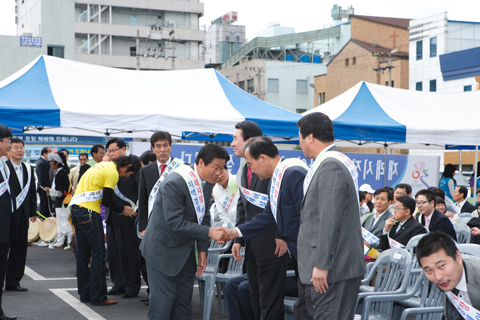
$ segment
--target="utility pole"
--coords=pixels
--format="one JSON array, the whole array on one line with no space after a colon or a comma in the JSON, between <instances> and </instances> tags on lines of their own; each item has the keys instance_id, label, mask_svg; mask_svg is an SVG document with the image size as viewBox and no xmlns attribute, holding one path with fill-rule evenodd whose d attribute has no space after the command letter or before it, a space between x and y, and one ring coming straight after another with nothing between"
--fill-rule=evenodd
<instances>
[{"instance_id":1,"label":"utility pole","mask_svg":"<svg viewBox=\"0 0 480 320\"><path fill-rule=\"evenodd\" d=\"M172 70L175 70L175 42L172 42L173 47L172 50Z\"/></svg>"},{"instance_id":2,"label":"utility pole","mask_svg":"<svg viewBox=\"0 0 480 320\"><path fill-rule=\"evenodd\" d=\"M391 54L396 52L399 50L395 49L388 54L388 61L384 61L382 60L383 63L387 62L387 66L382 68L383 67L374 68L373 70L377 72L378 75L382 74L384 70L388 70L388 87L392 87L391 73L391 69L396 67L391 65L392 61L391 56Z\"/></svg>"},{"instance_id":3,"label":"utility pole","mask_svg":"<svg viewBox=\"0 0 480 320\"><path fill-rule=\"evenodd\" d=\"M136 47L136 70L140 70L140 54L139 49L140 43L139 34L139 30L137 29Z\"/></svg>"}]
</instances>

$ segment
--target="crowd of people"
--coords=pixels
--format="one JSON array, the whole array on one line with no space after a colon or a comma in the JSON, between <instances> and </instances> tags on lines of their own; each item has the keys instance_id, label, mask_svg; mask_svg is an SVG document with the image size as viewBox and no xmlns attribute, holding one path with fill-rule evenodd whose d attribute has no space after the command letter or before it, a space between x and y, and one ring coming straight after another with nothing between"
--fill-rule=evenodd
<instances>
[{"instance_id":1,"label":"crowd of people","mask_svg":"<svg viewBox=\"0 0 480 320\"><path fill-rule=\"evenodd\" d=\"M418 191L413 198L411 185L405 184L373 190L367 183L359 187L355 164L335 147L332 121L323 113L313 113L298 120L300 146L306 158L314 160L310 168L300 159L282 159L275 144L262 134L260 127L253 121L242 121L233 128L233 151L242 161L236 176L231 174L226 165L230 158L226 149L216 144L207 144L200 149L192 165L171 156L172 138L168 132L157 131L150 138L151 149L140 156L127 155L125 141L114 137L104 145L93 145L90 155L83 153L78 156L80 166L72 167L68 163L69 152L65 148L53 153L48 147L44 148L35 168L38 182L35 187L34 169L23 161L24 141L14 138L6 126L0 125L0 157L9 156L0 162L0 272L5 290L27 291L20 283L26 266L28 220L45 219L53 215L57 218L58 234L50 248L72 248L75 255L78 292L81 302L93 305L112 305L118 302L110 297L118 294L125 299L138 297L142 276L148 287L148 297L141 300L148 306L148 319L190 319L192 315L192 298L195 276L205 272L210 239L223 243L233 240L231 251L235 260L244 260L245 274L229 280L226 285L224 298L229 307L229 319L284 319L284 298L287 294L298 297L294 307L294 319L353 319L360 283L372 258L364 253L364 248L381 251L404 247L413 236L430 233L419 242L417 257L428 278L448 295L457 288L463 293L462 298L474 308L479 308L480 292L474 287L480 271L478 266L464 261L455 246L456 235L452 222L460 212L470 212L477 216L470 221L473 242L479 243L478 209L467 201L468 190L451 182L454 174L447 166L439 186ZM445 308L451 319L456 319L455 309L446 298ZM113 286L108 291L106 280L107 261ZM0 320L17 319L2 312L0 292ZM288 268L296 271L293 283L286 276ZM230 223L231 228L213 226L219 221ZM40 209L37 215L37 192L40 199Z\"/></svg>"}]
</instances>

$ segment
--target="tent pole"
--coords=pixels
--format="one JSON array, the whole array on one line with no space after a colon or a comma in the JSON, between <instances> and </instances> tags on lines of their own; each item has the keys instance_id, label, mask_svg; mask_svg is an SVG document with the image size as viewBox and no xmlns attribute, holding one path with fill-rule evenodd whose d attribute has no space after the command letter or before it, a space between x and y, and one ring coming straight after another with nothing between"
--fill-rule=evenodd
<instances>
[{"instance_id":1,"label":"tent pole","mask_svg":"<svg viewBox=\"0 0 480 320\"><path fill-rule=\"evenodd\" d=\"M459 153L459 171L461 174L463 170L462 170L463 168L462 167L463 163L462 158L462 151L460 148Z\"/></svg>"},{"instance_id":2,"label":"tent pole","mask_svg":"<svg viewBox=\"0 0 480 320\"><path fill-rule=\"evenodd\" d=\"M476 191L478 186L477 185L477 179L478 171L477 173L478 151L478 145L476 145L475 148L475 158L474 169L475 167L474 174L474 188L472 196L474 199L475 200Z\"/></svg>"},{"instance_id":3,"label":"tent pole","mask_svg":"<svg viewBox=\"0 0 480 320\"><path fill-rule=\"evenodd\" d=\"M387 149L388 145L385 141L384 148L384 187L386 187L386 182L387 178L386 180L387 172Z\"/></svg>"}]
</instances>

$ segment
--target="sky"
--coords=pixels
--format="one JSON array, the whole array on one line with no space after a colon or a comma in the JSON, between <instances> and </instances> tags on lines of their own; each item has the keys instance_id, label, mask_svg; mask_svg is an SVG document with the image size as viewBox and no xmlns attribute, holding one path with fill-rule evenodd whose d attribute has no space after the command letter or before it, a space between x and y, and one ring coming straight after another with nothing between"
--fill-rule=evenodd
<instances>
[{"instance_id":1,"label":"sky","mask_svg":"<svg viewBox=\"0 0 480 320\"><path fill-rule=\"evenodd\" d=\"M301 32L319 29L323 28L324 24L332 21L331 10L336 3L344 9L351 5L355 9L355 14L362 15L403 18L417 19L447 11L449 20L480 21L480 0L407 0L397 1L349 0L345 1L327 0L295 0L290 2L286 1L281 6L282 2L259 0L200 0L204 5L204 15L200 20L200 25L208 27L213 20L230 11L238 11L238 25L245 25L248 40L252 40L256 33L269 27L273 22L286 27L294 27L296 32ZM0 0L0 35L15 35L14 12L15 2L11 0Z\"/></svg>"}]
</instances>

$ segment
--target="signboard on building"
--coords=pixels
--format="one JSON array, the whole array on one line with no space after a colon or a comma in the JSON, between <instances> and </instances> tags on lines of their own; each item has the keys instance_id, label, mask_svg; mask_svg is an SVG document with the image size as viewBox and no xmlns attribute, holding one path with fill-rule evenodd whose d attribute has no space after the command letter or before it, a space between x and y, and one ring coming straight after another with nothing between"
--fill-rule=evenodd
<instances>
[{"instance_id":1,"label":"signboard on building","mask_svg":"<svg viewBox=\"0 0 480 320\"><path fill-rule=\"evenodd\" d=\"M23 47L37 47L41 48L42 46L42 37L21 36L20 36L20 46Z\"/></svg>"}]
</instances>

